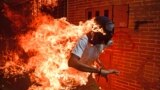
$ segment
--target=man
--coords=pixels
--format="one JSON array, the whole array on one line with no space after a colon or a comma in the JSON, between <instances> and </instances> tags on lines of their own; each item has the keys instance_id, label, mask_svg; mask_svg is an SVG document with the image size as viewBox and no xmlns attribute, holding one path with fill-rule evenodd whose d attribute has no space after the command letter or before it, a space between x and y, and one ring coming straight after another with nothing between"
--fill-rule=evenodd
<instances>
[{"instance_id":1,"label":"man","mask_svg":"<svg viewBox=\"0 0 160 90\"><path fill-rule=\"evenodd\" d=\"M100 68L93 67L94 62L97 60L98 60L99 55L105 47L109 45L112 41L111 39L113 35L114 31L114 25L111 20L104 16L99 16L94 19L96 25L100 27L94 27L91 29L95 29L100 28L104 31L100 32L97 32L93 30L86 35L81 38L75 47L72 51L72 53L68 63L69 66L81 71L86 72L95 73L100 74L100 75L105 77L109 74L116 74L119 72L116 70L108 70ZM89 78L89 80L86 86L81 86L77 87L77 90L99 90L99 88L96 84L94 78L93 80L92 75L90 75Z\"/></svg>"}]
</instances>

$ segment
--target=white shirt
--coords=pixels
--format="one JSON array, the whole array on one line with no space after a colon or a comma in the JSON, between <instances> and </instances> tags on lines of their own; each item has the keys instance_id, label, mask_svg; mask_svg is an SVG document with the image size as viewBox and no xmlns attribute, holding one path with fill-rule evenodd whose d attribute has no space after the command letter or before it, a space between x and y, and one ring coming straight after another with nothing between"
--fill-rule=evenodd
<instances>
[{"instance_id":1,"label":"white shirt","mask_svg":"<svg viewBox=\"0 0 160 90\"><path fill-rule=\"evenodd\" d=\"M88 41L88 37L85 35L81 38L80 38L79 42L78 42L72 51L72 53L78 56L79 58L80 56L80 61L86 64L91 65L95 62L94 61L98 59L99 55L102 51L102 50L105 48L100 46L103 44L99 45L94 45L94 46L89 43Z\"/></svg>"}]
</instances>

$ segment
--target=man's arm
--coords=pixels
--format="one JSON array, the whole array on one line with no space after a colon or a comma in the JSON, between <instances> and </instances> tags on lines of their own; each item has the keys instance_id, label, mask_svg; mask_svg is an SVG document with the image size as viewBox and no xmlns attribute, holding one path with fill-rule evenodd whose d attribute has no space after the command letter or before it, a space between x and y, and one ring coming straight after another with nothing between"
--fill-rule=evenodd
<instances>
[{"instance_id":1,"label":"man's arm","mask_svg":"<svg viewBox=\"0 0 160 90\"><path fill-rule=\"evenodd\" d=\"M99 70L97 68L84 64L79 61L80 58L74 54L71 54L71 56L68 63L69 67L72 67L78 70L85 72L95 73L99 73Z\"/></svg>"},{"instance_id":2,"label":"man's arm","mask_svg":"<svg viewBox=\"0 0 160 90\"><path fill-rule=\"evenodd\" d=\"M99 69L88 65L84 64L79 61L80 58L77 56L73 54L72 54L70 58L68 63L69 67L72 67L80 71L93 73L97 73L105 77L106 75L111 74L117 74L120 73L116 70L110 69L112 70Z\"/></svg>"}]
</instances>

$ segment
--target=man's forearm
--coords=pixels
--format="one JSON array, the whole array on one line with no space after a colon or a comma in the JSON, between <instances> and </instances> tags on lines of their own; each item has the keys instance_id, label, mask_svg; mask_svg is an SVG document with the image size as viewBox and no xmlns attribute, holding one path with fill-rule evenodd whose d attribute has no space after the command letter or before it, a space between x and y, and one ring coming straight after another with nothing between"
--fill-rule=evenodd
<instances>
[{"instance_id":1,"label":"man's forearm","mask_svg":"<svg viewBox=\"0 0 160 90\"><path fill-rule=\"evenodd\" d=\"M80 59L74 55L72 55L68 63L69 66L77 69L78 70L85 72L95 73L99 73L99 69L96 68L82 63L78 60Z\"/></svg>"},{"instance_id":2,"label":"man's forearm","mask_svg":"<svg viewBox=\"0 0 160 90\"><path fill-rule=\"evenodd\" d=\"M79 58L78 58L74 55L72 55L68 63L69 66L81 71L86 72L94 73L98 73L103 76L105 77L106 75L111 74L119 74L119 71L112 69L108 70L104 69L98 69L94 67L90 66L86 64L81 63L79 60Z\"/></svg>"},{"instance_id":3,"label":"man's forearm","mask_svg":"<svg viewBox=\"0 0 160 90\"><path fill-rule=\"evenodd\" d=\"M81 71L93 73L99 73L99 69L96 68L82 63L78 61L74 68L75 68Z\"/></svg>"}]
</instances>

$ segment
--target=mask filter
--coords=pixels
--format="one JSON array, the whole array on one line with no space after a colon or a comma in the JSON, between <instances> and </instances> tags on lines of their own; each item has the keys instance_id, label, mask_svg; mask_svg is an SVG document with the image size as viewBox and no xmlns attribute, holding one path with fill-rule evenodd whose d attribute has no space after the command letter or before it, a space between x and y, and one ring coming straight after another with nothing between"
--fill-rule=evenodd
<instances>
[{"instance_id":1,"label":"mask filter","mask_svg":"<svg viewBox=\"0 0 160 90\"><path fill-rule=\"evenodd\" d=\"M100 44L96 45L96 47L97 48L99 52L103 52L103 50L105 47L105 45L103 44Z\"/></svg>"},{"instance_id":2,"label":"mask filter","mask_svg":"<svg viewBox=\"0 0 160 90\"><path fill-rule=\"evenodd\" d=\"M96 49L97 48L99 52L103 52L103 50L107 47L111 46L113 43L112 39L111 41L110 39L106 45L104 44L100 44L96 45Z\"/></svg>"}]
</instances>

